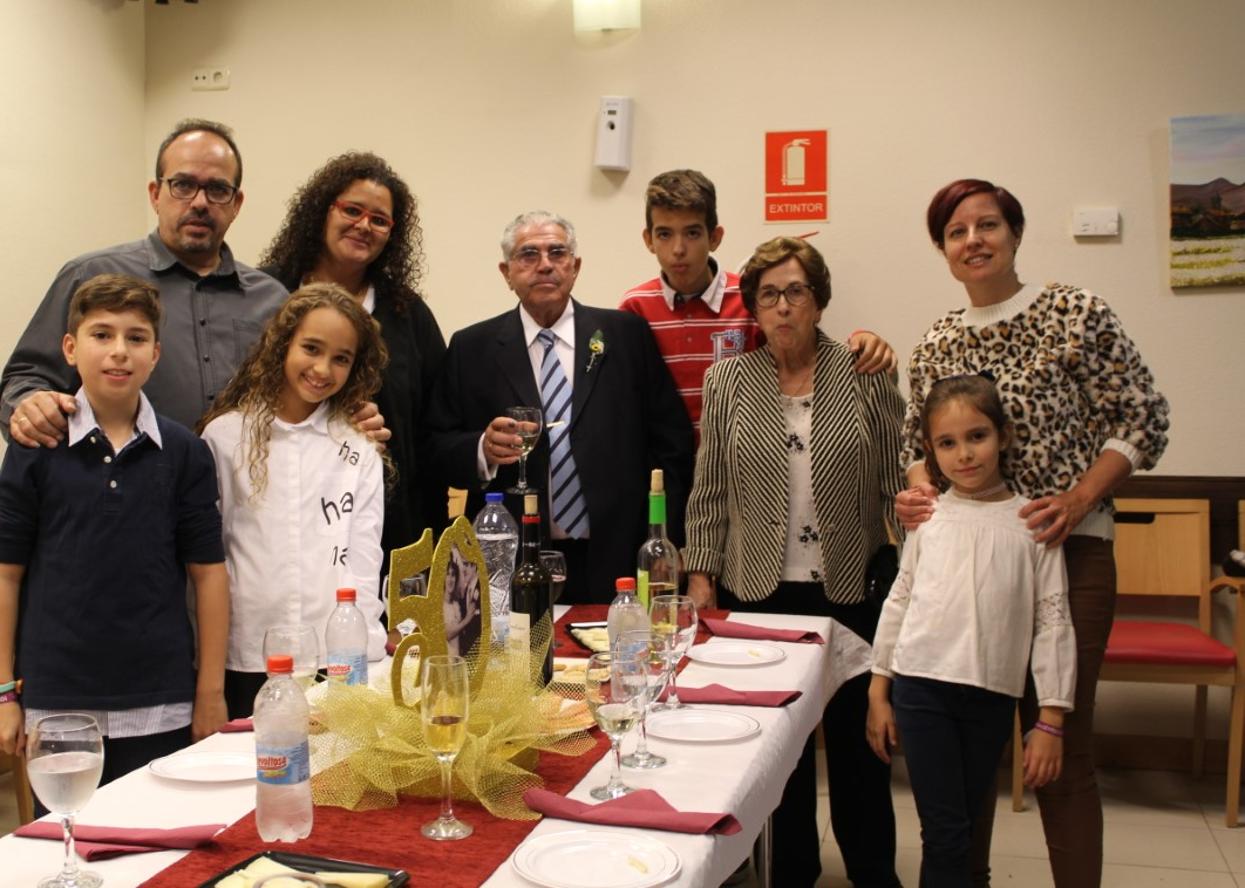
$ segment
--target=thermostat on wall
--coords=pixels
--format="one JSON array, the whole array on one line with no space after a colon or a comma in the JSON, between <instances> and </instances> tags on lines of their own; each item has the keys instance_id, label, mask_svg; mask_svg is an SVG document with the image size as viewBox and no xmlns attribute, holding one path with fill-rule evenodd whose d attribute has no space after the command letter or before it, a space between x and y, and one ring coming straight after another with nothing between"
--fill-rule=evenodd
<instances>
[{"instance_id":1,"label":"thermostat on wall","mask_svg":"<svg viewBox=\"0 0 1245 888\"><path fill-rule=\"evenodd\" d=\"M1118 208L1094 208L1092 209L1078 209L1074 210L1073 229L1073 236L1078 237L1107 237L1118 236L1120 232L1120 220Z\"/></svg>"},{"instance_id":2,"label":"thermostat on wall","mask_svg":"<svg viewBox=\"0 0 1245 888\"><path fill-rule=\"evenodd\" d=\"M596 146L595 164L599 169L629 171L631 164L631 145L632 111L633 100L629 97L617 96L602 96L600 102Z\"/></svg>"}]
</instances>

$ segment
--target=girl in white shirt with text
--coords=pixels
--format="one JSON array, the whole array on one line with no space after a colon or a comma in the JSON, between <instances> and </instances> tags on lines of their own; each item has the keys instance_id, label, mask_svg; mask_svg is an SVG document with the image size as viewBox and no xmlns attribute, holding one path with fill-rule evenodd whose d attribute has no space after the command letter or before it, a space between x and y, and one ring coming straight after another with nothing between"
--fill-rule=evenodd
<instances>
[{"instance_id":1,"label":"girl in white shirt with text","mask_svg":"<svg viewBox=\"0 0 1245 888\"><path fill-rule=\"evenodd\" d=\"M383 608L377 592L382 556L380 539L384 510L384 459L366 437L349 423L350 412L377 392L388 356L377 324L348 292L334 284L314 283L296 290L271 320L257 344L199 425L217 464L226 560L231 582L230 631L226 663L225 694L231 718L250 714L254 696L265 679L262 639L267 628L280 624L310 624L321 639L339 587L353 587L368 628L368 659L377 660L384 656L385 635L380 620Z\"/></svg>"},{"instance_id":2,"label":"girl in white shirt with text","mask_svg":"<svg viewBox=\"0 0 1245 888\"><path fill-rule=\"evenodd\" d=\"M922 831L921 887L970 885L971 826L987 791L991 789L1027 677L1031 670L1041 712L1024 746L1024 774L1029 786L1041 786L1057 778L1061 769L1063 715L1072 708L1077 653L1068 607L1062 550L1037 543L1017 514L1026 500L1008 490L1000 469L1010 432L995 385L982 376L957 376L935 383L924 402L922 428L928 467L935 484L944 489L932 518L907 538L897 578L884 605L876 633L867 735L875 754L888 762L897 736L901 737Z\"/></svg>"}]
</instances>

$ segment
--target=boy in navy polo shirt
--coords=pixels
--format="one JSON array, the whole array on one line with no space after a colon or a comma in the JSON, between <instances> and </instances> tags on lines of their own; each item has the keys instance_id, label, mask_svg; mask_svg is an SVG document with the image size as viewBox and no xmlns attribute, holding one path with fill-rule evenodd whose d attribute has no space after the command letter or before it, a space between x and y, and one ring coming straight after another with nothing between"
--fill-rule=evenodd
<instances>
[{"instance_id":1,"label":"boy in navy polo shirt","mask_svg":"<svg viewBox=\"0 0 1245 888\"><path fill-rule=\"evenodd\" d=\"M24 733L42 716L67 709L92 713L105 736L104 783L210 734L226 720L222 675L229 618L229 599L214 464L207 446L189 430L156 414L141 390L159 358L160 303L154 286L124 275L104 274L84 282L71 301L62 353L82 379L65 443L54 448L9 447L0 470L0 687L22 678L21 698L0 703L0 751L12 753L22 747ZM186 574L194 583L198 652L187 606Z\"/></svg>"}]
</instances>

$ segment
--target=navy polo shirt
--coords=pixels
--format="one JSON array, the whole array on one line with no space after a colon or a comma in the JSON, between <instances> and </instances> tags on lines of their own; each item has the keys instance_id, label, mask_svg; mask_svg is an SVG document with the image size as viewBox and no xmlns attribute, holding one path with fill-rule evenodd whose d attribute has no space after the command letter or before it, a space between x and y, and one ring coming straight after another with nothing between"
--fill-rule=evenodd
<instances>
[{"instance_id":1,"label":"navy polo shirt","mask_svg":"<svg viewBox=\"0 0 1245 888\"><path fill-rule=\"evenodd\" d=\"M23 704L38 709L86 708L116 710L194 700L194 638L187 605L186 563L224 562L215 467L207 445L182 425L155 415L144 397L137 435L116 454L106 436L95 427L76 438L50 449L9 446L0 473L0 563L25 565L16 642L16 674L24 679ZM143 430L143 411L158 431L154 437Z\"/></svg>"}]
</instances>

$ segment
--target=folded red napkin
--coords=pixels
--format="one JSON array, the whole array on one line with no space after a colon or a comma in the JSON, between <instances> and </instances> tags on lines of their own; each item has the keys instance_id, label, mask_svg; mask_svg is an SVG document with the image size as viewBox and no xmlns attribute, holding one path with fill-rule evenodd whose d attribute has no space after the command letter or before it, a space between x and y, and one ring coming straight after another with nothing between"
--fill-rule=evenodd
<instances>
[{"instance_id":1,"label":"folded red napkin","mask_svg":"<svg viewBox=\"0 0 1245 888\"><path fill-rule=\"evenodd\" d=\"M733 835L743 828L733 815L721 813L682 812L676 810L657 792L647 789L637 790L619 798L597 804L578 802L542 788L533 788L525 792L524 801L534 810L547 816L601 825L622 826L699 834Z\"/></svg>"},{"instance_id":2,"label":"folded red napkin","mask_svg":"<svg viewBox=\"0 0 1245 888\"><path fill-rule=\"evenodd\" d=\"M697 688L679 687L678 691L679 701L686 703L744 705L767 707L782 707L802 696L802 691L796 690L774 691L738 690L714 683L706 686ZM661 694L661 700L665 700L668 694L668 689Z\"/></svg>"},{"instance_id":3,"label":"folded red napkin","mask_svg":"<svg viewBox=\"0 0 1245 888\"><path fill-rule=\"evenodd\" d=\"M700 623L705 626L715 635L722 637L758 640L824 644L824 640L819 633L809 630L779 629L721 619L702 617Z\"/></svg>"},{"instance_id":4,"label":"folded red napkin","mask_svg":"<svg viewBox=\"0 0 1245 888\"><path fill-rule=\"evenodd\" d=\"M103 827L75 824L74 829L75 845L78 855L89 862L134 853L145 853L169 849L192 849L211 843L216 833L225 828L226 824L211 824L191 826L173 829ZM63 832L60 822L36 821L18 828L13 834L21 837L62 840Z\"/></svg>"},{"instance_id":5,"label":"folded red napkin","mask_svg":"<svg viewBox=\"0 0 1245 888\"><path fill-rule=\"evenodd\" d=\"M251 718L237 718L220 726L218 730L220 733L251 732L254 730L253 722Z\"/></svg>"}]
</instances>

